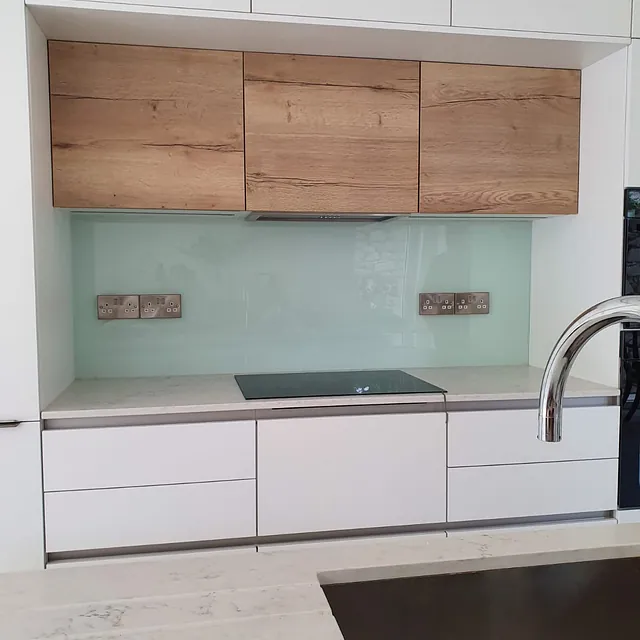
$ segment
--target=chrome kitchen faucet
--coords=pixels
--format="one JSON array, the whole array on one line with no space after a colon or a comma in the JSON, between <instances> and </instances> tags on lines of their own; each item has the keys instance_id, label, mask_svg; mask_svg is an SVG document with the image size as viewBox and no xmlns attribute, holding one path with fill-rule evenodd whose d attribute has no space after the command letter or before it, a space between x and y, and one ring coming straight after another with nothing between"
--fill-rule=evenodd
<instances>
[{"instance_id":1,"label":"chrome kitchen faucet","mask_svg":"<svg viewBox=\"0 0 640 640\"><path fill-rule=\"evenodd\" d=\"M579 352L592 337L603 329L616 323L629 322L640 322L640 296L623 296L604 301L587 310L572 322L559 339L552 351L544 372L540 393L538 423L538 438L545 442L560 442L562 437L562 407L565 385L572 366Z\"/></svg>"}]
</instances>

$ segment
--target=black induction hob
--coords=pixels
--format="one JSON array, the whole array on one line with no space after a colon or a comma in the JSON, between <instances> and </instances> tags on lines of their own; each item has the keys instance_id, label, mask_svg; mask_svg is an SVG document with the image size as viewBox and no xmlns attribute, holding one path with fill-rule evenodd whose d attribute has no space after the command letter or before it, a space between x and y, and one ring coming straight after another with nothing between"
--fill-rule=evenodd
<instances>
[{"instance_id":1,"label":"black induction hob","mask_svg":"<svg viewBox=\"0 0 640 640\"><path fill-rule=\"evenodd\" d=\"M445 390L399 370L372 370L368 371L350 371L236 375L235 378L246 400L252 400L370 395L445 393Z\"/></svg>"}]
</instances>

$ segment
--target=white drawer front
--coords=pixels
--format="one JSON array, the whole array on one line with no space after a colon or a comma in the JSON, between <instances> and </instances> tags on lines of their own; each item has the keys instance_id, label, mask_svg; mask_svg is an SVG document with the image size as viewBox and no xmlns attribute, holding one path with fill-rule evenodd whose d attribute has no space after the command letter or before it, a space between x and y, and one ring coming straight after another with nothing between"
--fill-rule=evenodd
<instances>
[{"instance_id":1,"label":"white drawer front","mask_svg":"<svg viewBox=\"0 0 640 640\"><path fill-rule=\"evenodd\" d=\"M453 0L452 7L453 26L548 32L574 34L629 37L631 28L631 8L632 0Z\"/></svg>"},{"instance_id":2,"label":"white drawer front","mask_svg":"<svg viewBox=\"0 0 640 640\"><path fill-rule=\"evenodd\" d=\"M260 535L270 535L397 526L444 522L446 515L446 427L444 414L420 414L277 419L258 422L258 518Z\"/></svg>"},{"instance_id":3,"label":"white drawer front","mask_svg":"<svg viewBox=\"0 0 640 640\"><path fill-rule=\"evenodd\" d=\"M614 510L617 504L618 461L614 459L577 462L567 462L450 469L448 473L448 522L455 522L544 516Z\"/></svg>"},{"instance_id":4,"label":"white drawer front","mask_svg":"<svg viewBox=\"0 0 640 640\"><path fill-rule=\"evenodd\" d=\"M565 409L563 415L563 440L559 443L545 443L537 440L537 410L524 410L450 413L448 428L448 467L464 467L521 463L582 460L612 458L618 457L620 411L618 407L585 407Z\"/></svg>"},{"instance_id":5,"label":"white drawer front","mask_svg":"<svg viewBox=\"0 0 640 640\"><path fill-rule=\"evenodd\" d=\"M255 480L229 482L51 493L45 495L45 515L46 549L48 553L87 550L253 537L256 532L256 507Z\"/></svg>"},{"instance_id":6,"label":"white drawer front","mask_svg":"<svg viewBox=\"0 0 640 640\"><path fill-rule=\"evenodd\" d=\"M353 19L360 20L398 22L446 25L450 24L450 0L397 0L393 2L385 2L378 0L303 0L253 0L253 11L259 13L267 13L325 18Z\"/></svg>"},{"instance_id":7,"label":"white drawer front","mask_svg":"<svg viewBox=\"0 0 640 640\"><path fill-rule=\"evenodd\" d=\"M46 492L57 491L204 482L255 478L255 421L239 421L234 422L82 429L43 431L43 444L44 488Z\"/></svg>"}]
</instances>

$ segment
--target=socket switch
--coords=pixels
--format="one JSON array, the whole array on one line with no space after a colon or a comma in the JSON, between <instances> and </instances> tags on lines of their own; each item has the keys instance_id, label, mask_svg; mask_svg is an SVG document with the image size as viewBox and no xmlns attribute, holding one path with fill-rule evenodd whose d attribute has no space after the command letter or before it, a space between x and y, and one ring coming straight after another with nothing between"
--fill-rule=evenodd
<instances>
[{"instance_id":1,"label":"socket switch","mask_svg":"<svg viewBox=\"0 0 640 640\"><path fill-rule=\"evenodd\" d=\"M466 292L455 294L455 311L456 315L480 315L489 314L490 310L490 296L489 292Z\"/></svg>"},{"instance_id":2,"label":"socket switch","mask_svg":"<svg viewBox=\"0 0 640 640\"><path fill-rule=\"evenodd\" d=\"M419 293L419 311L420 315L453 315L455 312L455 293Z\"/></svg>"},{"instance_id":3,"label":"socket switch","mask_svg":"<svg viewBox=\"0 0 640 640\"><path fill-rule=\"evenodd\" d=\"M146 294L140 296L140 317L143 319L176 319L182 317L181 294Z\"/></svg>"},{"instance_id":4,"label":"socket switch","mask_svg":"<svg viewBox=\"0 0 640 640\"><path fill-rule=\"evenodd\" d=\"M139 296L135 295L97 295L97 315L98 319L103 320L140 319L140 305Z\"/></svg>"}]
</instances>

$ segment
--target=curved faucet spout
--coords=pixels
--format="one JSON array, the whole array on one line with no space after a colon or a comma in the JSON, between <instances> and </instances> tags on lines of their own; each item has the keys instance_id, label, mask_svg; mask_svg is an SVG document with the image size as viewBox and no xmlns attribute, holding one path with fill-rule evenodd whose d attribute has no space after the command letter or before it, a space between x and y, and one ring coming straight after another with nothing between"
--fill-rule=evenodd
<instances>
[{"instance_id":1,"label":"curved faucet spout","mask_svg":"<svg viewBox=\"0 0 640 640\"><path fill-rule=\"evenodd\" d=\"M538 438L546 442L560 442L562 435L562 405L565 386L572 365L579 352L592 337L603 329L613 324L630 321L640 323L640 296L623 296L604 301L585 311L567 328L555 345L545 369L542 381L539 404L538 425L539 429Z\"/></svg>"}]
</instances>

